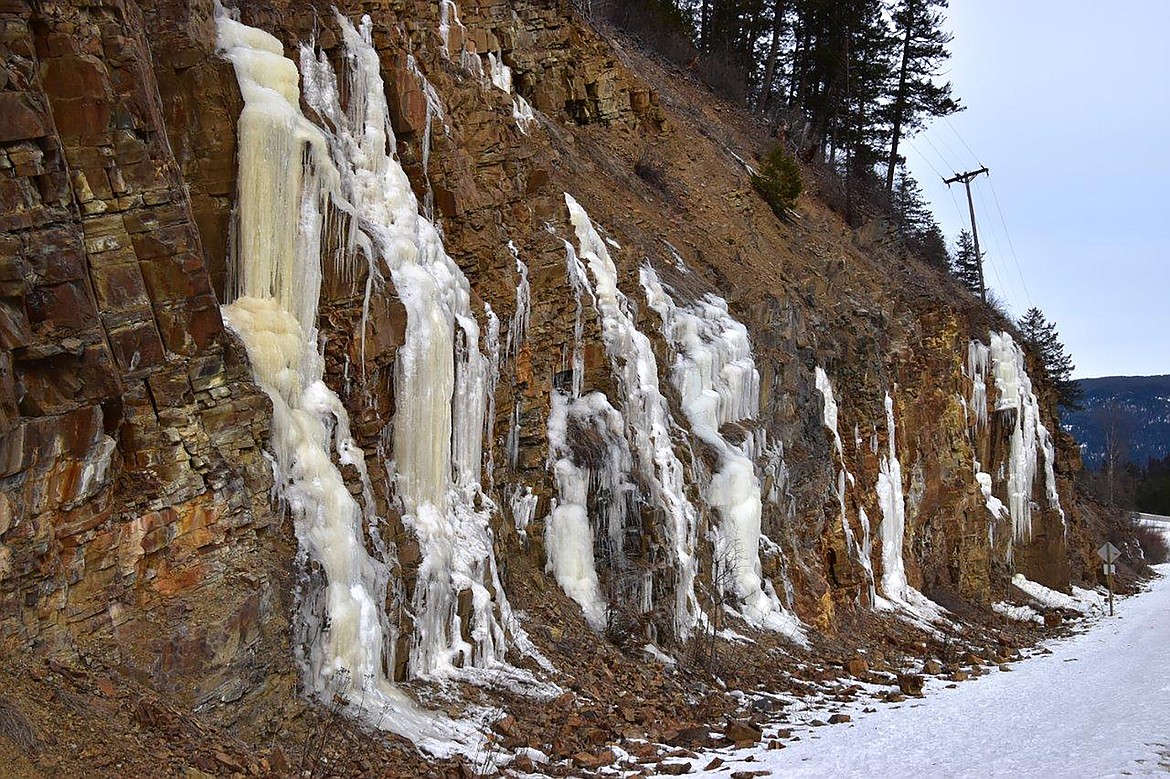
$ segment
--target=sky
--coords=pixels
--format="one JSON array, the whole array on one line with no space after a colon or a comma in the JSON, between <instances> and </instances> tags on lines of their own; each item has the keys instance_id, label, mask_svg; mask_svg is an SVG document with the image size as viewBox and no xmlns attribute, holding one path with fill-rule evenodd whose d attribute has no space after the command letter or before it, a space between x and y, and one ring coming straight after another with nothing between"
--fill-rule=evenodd
<instances>
[{"instance_id":1,"label":"sky","mask_svg":"<svg viewBox=\"0 0 1170 779\"><path fill-rule=\"evenodd\" d=\"M944 186L942 177L987 166L991 172L971 183L988 286L1006 302L1016 318L1034 305L1056 324L1062 341L1076 364L1075 377L1169 374L1170 370L1170 154L1170 3L1166 0L1118 0L1108 3L1079 0L951 0L947 25L954 35L945 74L966 109L912 136L902 149L950 242L969 224L963 185Z\"/></svg>"}]
</instances>

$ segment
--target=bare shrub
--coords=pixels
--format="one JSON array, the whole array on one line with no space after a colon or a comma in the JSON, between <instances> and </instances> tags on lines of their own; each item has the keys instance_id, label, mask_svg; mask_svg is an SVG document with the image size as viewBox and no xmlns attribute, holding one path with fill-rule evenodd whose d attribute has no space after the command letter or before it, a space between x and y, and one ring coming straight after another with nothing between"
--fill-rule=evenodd
<instances>
[{"instance_id":1,"label":"bare shrub","mask_svg":"<svg viewBox=\"0 0 1170 779\"><path fill-rule=\"evenodd\" d=\"M1170 546L1167 542L1165 535L1156 529L1140 523L1140 521L1135 521L1133 529L1134 536L1142 551L1146 564L1155 565L1167 562L1170 558Z\"/></svg>"},{"instance_id":2,"label":"bare shrub","mask_svg":"<svg viewBox=\"0 0 1170 779\"><path fill-rule=\"evenodd\" d=\"M668 193L668 187L664 171L660 163L647 150L634 166L634 171L639 177L653 188L663 193Z\"/></svg>"},{"instance_id":3,"label":"bare shrub","mask_svg":"<svg viewBox=\"0 0 1170 779\"><path fill-rule=\"evenodd\" d=\"M25 752L34 753L38 752L40 747L40 740L33 725L23 713L17 708L13 702L4 697L0 697L0 737L8 740L19 749Z\"/></svg>"}]
</instances>

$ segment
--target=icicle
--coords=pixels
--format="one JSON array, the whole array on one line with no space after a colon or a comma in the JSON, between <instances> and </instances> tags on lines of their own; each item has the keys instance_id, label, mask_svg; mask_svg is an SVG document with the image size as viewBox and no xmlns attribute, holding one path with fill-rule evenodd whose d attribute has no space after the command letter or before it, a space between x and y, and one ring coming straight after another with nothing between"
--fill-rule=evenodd
<instances>
[{"instance_id":1,"label":"icicle","mask_svg":"<svg viewBox=\"0 0 1170 779\"><path fill-rule=\"evenodd\" d=\"M509 467L514 470L518 468L519 462L519 453L521 418L521 400L516 400L513 407L513 411L510 417L509 429L505 443L506 456Z\"/></svg>"},{"instance_id":2,"label":"icicle","mask_svg":"<svg viewBox=\"0 0 1170 779\"><path fill-rule=\"evenodd\" d=\"M494 433L496 417L496 392L499 381L501 356L500 347L500 320L486 301L484 305L488 326L485 342L488 352L488 368L486 374L486 386L487 408L484 420L484 437L487 442L486 470L489 488L494 487L494 476L495 463L494 456L495 444Z\"/></svg>"},{"instance_id":3,"label":"icicle","mask_svg":"<svg viewBox=\"0 0 1170 779\"><path fill-rule=\"evenodd\" d=\"M1058 512L1064 524L1065 516L1060 504L1054 470L1055 451L1051 436L1041 420L1039 404L1027 372L1024 352L1007 333L990 333L990 358L997 391L996 411L1012 411L1014 420L1007 466L1008 509L1013 521L1013 542L1029 540L1032 532L1032 492L1040 457L1044 460L1046 494L1050 507Z\"/></svg>"},{"instance_id":4,"label":"icicle","mask_svg":"<svg viewBox=\"0 0 1170 779\"><path fill-rule=\"evenodd\" d=\"M567 369L572 371L571 382L571 397L575 398L579 396L583 385L584 363L583 322L583 310L582 295L585 290L593 297L592 289L589 285L584 267L571 243L565 241L567 275L574 294L575 307L574 320L574 338L570 363L566 367L564 357L562 357L562 371Z\"/></svg>"},{"instance_id":5,"label":"icicle","mask_svg":"<svg viewBox=\"0 0 1170 779\"><path fill-rule=\"evenodd\" d=\"M337 396L323 383L324 361L317 349L316 314L321 274L320 261L326 196L348 209L338 194L339 172L329 160L324 136L300 115L296 68L274 37L236 22L216 3L217 46L233 64L246 103L239 120L238 242L233 259L235 300L224 308L224 319L244 340L257 382L273 400L272 441L275 488L289 504L301 552L324 571L323 619L306 612L307 686L318 695L344 694L368 720L414 740L419 746L439 756L480 749L484 738L475 728L421 709L387 679L383 668L394 665L387 638L393 636L383 615L388 576L384 563L368 556L362 538L362 513L329 455L332 436L340 463L358 466L366 492L364 455L349 436L347 415ZM371 541L384 548L375 532Z\"/></svg>"},{"instance_id":6,"label":"icicle","mask_svg":"<svg viewBox=\"0 0 1170 779\"><path fill-rule=\"evenodd\" d=\"M838 427L839 410L831 382L823 368L816 366L814 373L815 386L823 397L822 416L823 425L832 432L835 450L840 463L837 478L836 495L840 511L840 517L847 550L853 555L865 574L869 600L876 608L881 606L876 590L875 576L873 572L871 550L872 544L867 516L862 523L863 538L859 544L847 519L846 496L847 483L853 482L853 478L845 466L843 447ZM864 510L859 510L859 520L864 516ZM855 425L855 439L859 436Z\"/></svg>"},{"instance_id":7,"label":"icicle","mask_svg":"<svg viewBox=\"0 0 1170 779\"><path fill-rule=\"evenodd\" d=\"M526 264L521 260L518 250L513 242L509 240L508 247L514 258L519 279L516 288L516 309L509 326L506 343L505 354L505 360L514 360L522 348L526 340L529 321L531 314L531 292Z\"/></svg>"},{"instance_id":8,"label":"icicle","mask_svg":"<svg viewBox=\"0 0 1170 779\"><path fill-rule=\"evenodd\" d=\"M407 68L418 80L426 105L426 110L421 150L421 157L425 187L423 214L428 221L434 222L434 194L429 172L429 162L432 143L432 124L435 119L443 123L445 132L450 133L445 123L445 115L439 95L418 66L417 61L412 54L407 54ZM393 132L387 128L387 132L392 138ZM391 149L391 155L396 151Z\"/></svg>"},{"instance_id":9,"label":"icicle","mask_svg":"<svg viewBox=\"0 0 1170 779\"><path fill-rule=\"evenodd\" d=\"M965 372L972 382L971 394L967 407L974 412L976 429L985 428L988 422L987 382L990 351L987 346L978 341L972 340L968 346L968 354Z\"/></svg>"},{"instance_id":10,"label":"icicle","mask_svg":"<svg viewBox=\"0 0 1170 779\"><path fill-rule=\"evenodd\" d=\"M729 314L725 300L710 294L686 309L676 305L651 267L643 266L639 278L650 306L661 316L663 334L675 357L670 376L681 397L681 405L693 433L718 453L720 464L705 495L708 502L721 519L714 532L717 562L728 572L728 584L744 617L752 624L781 632L799 643L805 640L798 620L783 608L772 587L763 577L760 558L762 502L760 485L751 458L721 435L720 426L755 418L759 403L759 374L753 361L747 329Z\"/></svg>"},{"instance_id":11,"label":"icicle","mask_svg":"<svg viewBox=\"0 0 1170 779\"><path fill-rule=\"evenodd\" d=\"M686 639L696 622L698 609L694 586L697 569L695 550L698 514L686 495L683 466L674 451L671 434L674 424L666 400L659 389L656 359L649 339L636 328L627 299L617 287L617 272L605 244L596 231L586 213L570 195L564 194L580 247L580 256L588 262L595 284L589 286L602 321L602 335L613 373L618 382L627 438L637 466L645 482L652 486L654 503L661 508L666 520L665 530L676 570L674 617L676 633ZM736 484L755 477L739 470L728 472L721 486L728 500L735 494ZM570 244L566 244L572 268L577 257ZM755 547L743 553L756 557ZM744 541L758 542L758 538L745 536Z\"/></svg>"}]
</instances>

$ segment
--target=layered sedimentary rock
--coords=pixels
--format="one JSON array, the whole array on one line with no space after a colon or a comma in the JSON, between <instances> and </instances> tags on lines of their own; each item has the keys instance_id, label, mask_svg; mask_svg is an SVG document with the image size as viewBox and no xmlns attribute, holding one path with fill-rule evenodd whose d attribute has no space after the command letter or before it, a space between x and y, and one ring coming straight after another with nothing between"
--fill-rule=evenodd
<instances>
[{"instance_id":1,"label":"layered sedimentary rock","mask_svg":"<svg viewBox=\"0 0 1170 779\"><path fill-rule=\"evenodd\" d=\"M610 45L565 2L377 2L241 5L236 39L225 39L212 2L171 0L0 4L5 64L0 90L0 242L4 272L0 314L0 645L84 646L195 702L297 667L307 691L324 693L338 670L374 679L365 692L507 664L549 670L512 607L556 603L559 620L601 633L618 623L644 643L670 648L739 620L796 644L858 618L937 618L933 599L988 604L1017 571L1053 587L1066 587L1080 520L1043 388L1001 322L937 273L848 229L812 197L784 224L755 196L744 162L765 149L753 123L622 43ZM271 85L300 131L257 146L244 111ZM289 408L316 418L313 474L335 500L299 503L308 454L290 455ZM297 387L265 369L262 331L296 340ZM311 522L343 505L347 566L335 565ZM288 196L283 223L256 193L258 176ZM240 74L258 51L283 74L278 83ZM361 611L367 645L341 647L340 626ZM275 283L273 255L312 251L284 264Z\"/></svg>"}]
</instances>

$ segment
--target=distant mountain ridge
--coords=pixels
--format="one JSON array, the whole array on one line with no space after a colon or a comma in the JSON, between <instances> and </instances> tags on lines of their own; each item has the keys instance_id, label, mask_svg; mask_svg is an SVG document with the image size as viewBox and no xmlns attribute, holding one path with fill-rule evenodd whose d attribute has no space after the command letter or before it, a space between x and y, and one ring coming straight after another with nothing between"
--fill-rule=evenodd
<instances>
[{"instance_id":1,"label":"distant mountain ridge","mask_svg":"<svg viewBox=\"0 0 1170 779\"><path fill-rule=\"evenodd\" d=\"M1127 446L1129 460L1142 467L1152 458L1162 458L1170 454L1170 375L1151 376L1116 376L1077 380L1084 393L1081 411L1063 413L1062 426L1079 441L1086 466L1096 468L1103 462L1108 434L1112 429Z\"/></svg>"}]
</instances>

